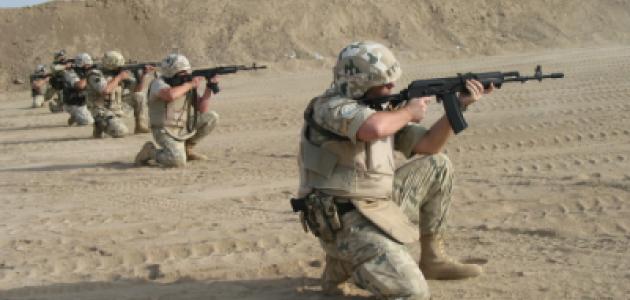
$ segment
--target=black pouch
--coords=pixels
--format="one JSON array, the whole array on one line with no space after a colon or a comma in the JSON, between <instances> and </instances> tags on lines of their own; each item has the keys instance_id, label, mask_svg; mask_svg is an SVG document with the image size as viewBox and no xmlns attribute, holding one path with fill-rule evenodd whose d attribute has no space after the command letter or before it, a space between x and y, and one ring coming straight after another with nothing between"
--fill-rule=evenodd
<instances>
[{"instance_id":1,"label":"black pouch","mask_svg":"<svg viewBox=\"0 0 630 300\"><path fill-rule=\"evenodd\" d=\"M300 211L300 219L306 232L310 230L315 236L327 242L334 241L336 233L343 228L342 226L337 208L335 204L333 196L326 195L319 193L312 193L304 198L298 199L291 199L291 204L295 212Z\"/></svg>"}]
</instances>

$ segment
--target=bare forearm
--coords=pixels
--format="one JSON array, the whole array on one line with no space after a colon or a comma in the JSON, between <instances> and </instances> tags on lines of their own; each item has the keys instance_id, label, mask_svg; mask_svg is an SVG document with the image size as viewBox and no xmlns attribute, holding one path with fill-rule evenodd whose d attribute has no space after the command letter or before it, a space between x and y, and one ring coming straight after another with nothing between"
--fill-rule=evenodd
<instances>
[{"instance_id":1,"label":"bare forearm","mask_svg":"<svg viewBox=\"0 0 630 300\"><path fill-rule=\"evenodd\" d=\"M394 111L383 111L372 114L359 129L357 133L357 139L364 141L372 141L393 135L412 120L412 115L405 109L402 109Z\"/></svg>"},{"instance_id":2,"label":"bare forearm","mask_svg":"<svg viewBox=\"0 0 630 300\"><path fill-rule=\"evenodd\" d=\"M202 113L209 112L210 100L212 93L208 87L200 99L199 97L198 104L198 111Z\"/></svg>"},{"instance_id":3,"label":"bare forearm","mask_svg":"<svg viewBox=\"0 0 630 300\"><path fill-rule=\"evenodd\" d=\"M75 88L79 89L80 90L84 90L87 86L87 80L85 79L83 79L75 83Z\"/></svg>"},{"instance_id":4,"label":"bare forearm","mask_svg":"<svg viewBox=\"0 0 630 300\"><path fill-rule=\"evenodd\" d=\"M143 90L146 85L148 80L149 80L149 73L144 73L141 77L138 84L136 86L134 91L137 92L139 92Z\"/></svg>"},{"instance_id":5,"label":"bare forearm","mask_svg":"<svg viewBox=\"0 0 630 300\"><path fill-rule=\"evenodd\" d=\"M163 100L164 101L169 102L174 100L184 95L193 88L193 84L190 82L188 82L181 85L165 89L160 90L159 95L158 93L159 98Z\"/></svg>"},{"instance_id":6,"label":"bare forearm","mask_svg":"<svg viewBox=\"0 0 630 300\"><path fill-rule=\"evenodd\" d=\"M111 94L115 88L119 85L121 80L120 79L119 77L115 77L111 80L110 80L103 91L103 94Z\"/></svg>"},{"instance_id":7,"label":"bare forearm","mask_svg":"<svg viewBox=\"0 0 630 300\"><path fill-rule=\"evenodd\" d=\"M435 154L441 152L449 138L453 133L451 126L446 116L444 116L438 120L414 147L414 153L421 154Z\"/></svg>"}]
</instances>

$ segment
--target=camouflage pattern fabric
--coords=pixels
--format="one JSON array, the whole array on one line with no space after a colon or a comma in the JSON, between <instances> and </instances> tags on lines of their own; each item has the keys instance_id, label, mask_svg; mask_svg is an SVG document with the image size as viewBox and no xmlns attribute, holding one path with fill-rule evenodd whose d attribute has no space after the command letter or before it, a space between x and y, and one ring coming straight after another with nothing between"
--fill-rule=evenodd
<instances>
[{"instance_id":1,"label":"camouflage pattern fabric","mask_svg":"<svg viewBox=\"0 0 630 300\"><path fill-rule=\"evenodd\" d=\"M429 299L430 295L428 285L414 260L404 245L394 241L384 234L367 219L354 210L342 216L343 227L333 242L327 243L322 240L320 242L326 253L326 266L322 278L322 286L326 288L342 283L351 277L356 285L369 291L381 299Z\"/></svg>"},{"instance_id":2,"label":"camouflage pattern fabric","mask_svg":"<svg viewBox=\"0 0 630 300\"><path fill-rule=\"evenodd\" d=\"M64 105L63 108L66 112L68 112L76 124L81 125L89 125L94 123L94 119L89 111L85 105L80 106L72 105Z\"/></svg>"},{"instance_id":3,"label":"camouflage pattern fabric","mask_svg":"<svg viewBox=\"0 0 630 300\"><path fill-rule=\"evenodd\" d=\"M32 96L32 108L37 108L42 107L45 101L44 96L45 95L37 94Z\"/></svg>"},{"instance_id":4,"label":"camouflage pattern fabric","mask_svg":"<svg viewBox=\"0 0 630 300\"><path fill-rule=\"evenodd\" d=\"M336 65L333 70L334 76L334 80L333 84L340 94L353 99L357 99L363 96L368 89L375 86L382 85L396 81L403 74L399 63L391 51L383 45L375 42L365 41L352 43L340 51Z\"/></svg>"},{"instance_id":5,"label":"camouflage pattern fabric","mask_svg":"<svg viewBox=\"0 0 630 300\"><path fill-rule=\"evenodd\" d=\"M123 102L127 103L133 110L135 118L140 120L144 125L148 127L148 104L145 92L139 91L141 92L131 92L123 96Z\"/></svg>"},{"instance_id":6,"label":"camouflage pattern fabric","mask_svg":"<svg viewBox=\"0 0 630 300\"><path fill-rule=\"evenodd\" d=\"M191 71L192 69L189 60L185 56L178 54L168 54L162 61L160 66L163 77L170 78L174 76L179 72L184 71Z\"/></svg>"},{"instance_id":7,"label":"camouflage pattern fabric","mask_svg":"<svg viewBox=\"0 0 630 300\"><path fill-rule=\"evenodd\" d=\"M401 208L411 221L418 224L421 234L438 234L444 231L446 224L447 216L451 201L451 196L453 176L451 163L447 156L443 154L435 154L414 159L397 169L394 176L393 199Z\"/></svg>"},{"instance_id":8,"label":"camouflage pattern fabric","mask_svg":"<svg viewBox=\"0 0 630 300\"><path fill-rule=\"evenodd\" d=\"M163 128L157 128L155 127L151 129L156 143L162 148L157 150L154 156L159 164L166 167L182 167L186 165L186 160L185 141L177 139L172 136ZM206 136L215 128L219 118L219 116L215 111L211 111L200 114L198 120L195 134L190 138L190 142L197 143Z\"/></svg>"},{"instance_id":9,"label":"camouflage pattern fabric","mask_svg":"<svg viewBox=\"0 0 630 300\"><path fill-rule=\"evenodd\" d=\"M102 132L115 138L120 138L125 136L129 134L129 130L120 117L119 117L111 111L103 108L95 107L92 112L95 122L95 126L99 126L102 128L99 128Z\"/></svg>"}]
</instances>

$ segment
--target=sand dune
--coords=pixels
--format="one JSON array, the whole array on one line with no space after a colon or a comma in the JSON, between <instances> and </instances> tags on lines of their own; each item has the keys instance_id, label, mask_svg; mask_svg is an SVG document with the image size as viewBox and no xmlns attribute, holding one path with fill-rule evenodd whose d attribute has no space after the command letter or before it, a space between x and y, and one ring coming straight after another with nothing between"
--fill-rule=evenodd
<instances>
[{"instance_id":1,"label":"sand dune","mask_svg":"<svg viewBox=\"0 0 630 300\"><path fill-rule=\"evenodd\" d=\"M546 49L622 45L630 43L630 2L623 0L554 0L503 1L495 0L462 1L458 0L333 0L264 0L189 0L185 1L155 0L79 0L75 1L59 1L24 9L2 9L0 15L0 88L5 88L15 78L25 78L37 63L50 63L54 51L64 48L73 54L84 51L100 58L106 50L119 49L128 57L138 60L155 60L176 49L190 57L195 65L260 62L273 65L273 69L296 71L312 69L329 69L341 47L353 40L368 39L380 41L395 49L400 58L426 61L484 55L494 55Z\"/></svg>"}]
</instances>

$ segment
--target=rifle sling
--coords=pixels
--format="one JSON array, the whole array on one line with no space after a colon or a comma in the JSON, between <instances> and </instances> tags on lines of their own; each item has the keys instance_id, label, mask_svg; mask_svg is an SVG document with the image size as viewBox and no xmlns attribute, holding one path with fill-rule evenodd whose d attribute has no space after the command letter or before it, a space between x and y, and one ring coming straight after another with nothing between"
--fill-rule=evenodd
<instances>
[{"instance_id":1,"label":"rifle sling","mask_svg":"<svg viewBox=\"0 0 630 300\"><path fill-rule=\"evenodd\" d=\"M323 127L316 122L313 117L313 107L312 102L307 108L304 113L304 119L307 125L305 132L306 137L309 141L310 139L309 129L313 129L323 136L329 139L339 141L349 141L351 140L347 137L339 135Z\"/></svg>"}]
</instances>

